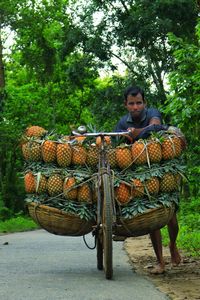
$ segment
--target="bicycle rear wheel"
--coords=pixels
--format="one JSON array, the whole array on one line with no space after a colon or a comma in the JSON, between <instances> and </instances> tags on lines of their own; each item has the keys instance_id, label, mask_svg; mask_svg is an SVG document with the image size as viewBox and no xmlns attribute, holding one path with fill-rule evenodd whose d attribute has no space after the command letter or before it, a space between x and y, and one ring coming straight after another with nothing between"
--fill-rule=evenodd
<instances>
[{"instance_id":1,"label":"bicycle rear wheel","mask_svg":"<svg viewBox=\"0 0 200 300\"><path fill-rule=\"evenodd\" d=\"M104 268L106 279L111 279L113 275L113 254L112 239L112 235L113 215L112 200L111 191L111 187L110 178L108 174L103 174L103 193L104 198L103 205L102 219L103 239L103 250L104 264Z\"/></svg>"}]
</instances>

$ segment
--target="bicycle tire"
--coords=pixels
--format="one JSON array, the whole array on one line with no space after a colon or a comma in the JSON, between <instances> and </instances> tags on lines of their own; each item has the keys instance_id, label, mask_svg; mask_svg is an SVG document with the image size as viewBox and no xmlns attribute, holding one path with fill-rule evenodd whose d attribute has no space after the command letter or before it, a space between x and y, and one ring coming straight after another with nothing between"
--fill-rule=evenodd
<instances>
[{"instance_id":1,"label":"bicycle tire","mask_svg":"<svg viewBox=\"0 0 200 300\"><path fill-rule=\"evenodd\" d=\"M111 279L113 275L113 257L112 236L112 229L113 217L112 198L111 193L110 178L108 174L103 174L102 178L103 180L103 194L104 198L103 205L102 222L103 234L103 249L104 269L106 279Z\"/></svg>"},{"instance_id":2,"label":"bicycle tire","mask_svg":"<svg viewBox=\"0 0 200 300\"><path fill-rule=\"evenodd\" d=\"M96 236L96 241L97 257L97 269L99 270L103 270L103 247L102 232L99 231L97 237Z\"/></svg>"}]
</instances>

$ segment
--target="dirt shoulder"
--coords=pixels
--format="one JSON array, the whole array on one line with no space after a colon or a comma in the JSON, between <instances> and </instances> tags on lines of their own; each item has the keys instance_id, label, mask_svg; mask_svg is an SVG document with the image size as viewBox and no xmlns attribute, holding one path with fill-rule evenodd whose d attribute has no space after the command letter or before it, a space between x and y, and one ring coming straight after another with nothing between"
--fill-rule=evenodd
<instances>
[{"instance_id":1,"label":"dirt shoulder","mask_svg":"<svg viewBox=\"0 0 200 300\"><path fill-rule=\"evenodd\" d=\"M156 259L152 247L151 242L148 236L143 236L141 237L127 238L124 243L124 247L127 252L134 270L138 273L148 277L158 288L161 291L167 294L171 299L176 300L195 300L200 299L200 259L189 258L185 256L183 252L181 252L182 260L181 264L177 267L171 267L170 256L169 251L167 247L164 247L163 252L166 264L166 272L161 275L151 275L150 272L151 268L156 264Z\"/></svg>"}]
</instances>

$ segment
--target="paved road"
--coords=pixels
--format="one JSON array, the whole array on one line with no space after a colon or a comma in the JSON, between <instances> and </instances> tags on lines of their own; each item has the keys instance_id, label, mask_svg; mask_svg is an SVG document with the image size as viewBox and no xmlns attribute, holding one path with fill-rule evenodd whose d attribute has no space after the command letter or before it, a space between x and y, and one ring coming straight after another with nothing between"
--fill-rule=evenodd
<instances>
[{"instance_id":1,"label":"paved road","mask_svg":"<svg viewBox=\"0 0 200 300\"><path fill-rule=\"evenodd\" d=\"M105 300L164 300L168 299L165 295L158 291L149 281L133 272L128 262L128 258L124 250L122 242L114 242L114 276L113 280L106 280L103 271L96 270L96 250L91 250L86 247L83 241L82 237L64 237L51 234L43 230L37 230L37 231L18 233L0 236L0 300ZM94 241L90 233L86 238L89 244L92 245Z\"/></svg>"}]
</instances>

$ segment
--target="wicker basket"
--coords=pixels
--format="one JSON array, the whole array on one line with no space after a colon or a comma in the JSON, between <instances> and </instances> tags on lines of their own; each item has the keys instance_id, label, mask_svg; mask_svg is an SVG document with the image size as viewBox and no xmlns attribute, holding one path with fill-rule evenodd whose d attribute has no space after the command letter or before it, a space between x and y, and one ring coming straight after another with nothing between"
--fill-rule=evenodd
<instances>
[{"instance_id":1,"label":"wicker basket","mask_svg":"<svg viewBox=\"0 0 200 300\"><path fill-rule=\"evenodd\" d=\"M79 216L67 213L55 208L43 205L39 205L33 202L27 204L29 213L33 220L37 223L44 229L53 234L67 236L81 236L86 234L92 231L92 227L95 223L95 222L83 220Z\"/></svg>"},{"instance_id":2,"label":"wicker basket","mask_svg":"<svg viewBox=\"0 0 200 300\"><path fill-rule=\"evenodd\" d=\"M117 225L115 231L114 229L114 234L121 236L132 237L137 236L141 236L150 233L155 230L164 227L169 222L173 215L175 208L174 206L168 208L161 206L162 207L147 210L145 213L137 215L130 219L118 218L117 221Z\"/></svg>"}]
</instances>

